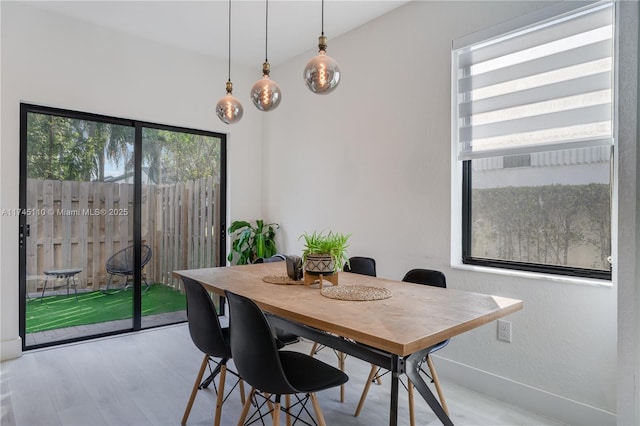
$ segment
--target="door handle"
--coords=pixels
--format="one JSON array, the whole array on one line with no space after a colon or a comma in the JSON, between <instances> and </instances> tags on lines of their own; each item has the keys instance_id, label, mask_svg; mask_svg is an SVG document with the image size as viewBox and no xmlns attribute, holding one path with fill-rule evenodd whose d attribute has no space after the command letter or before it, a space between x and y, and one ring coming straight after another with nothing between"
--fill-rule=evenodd
<instances>
[{"instance_id":1,"label":"door handle","mask_svg":"<svg viewBox=\"0 0 640 426\"><path fill-rule=\"evenodd\" d=\"M26 237L30 237L30 226L31 225L28 224L24 225L20 225L19 236L19 244L21 248L25 245L25 241Z\"/></svg>"}]
</instances>

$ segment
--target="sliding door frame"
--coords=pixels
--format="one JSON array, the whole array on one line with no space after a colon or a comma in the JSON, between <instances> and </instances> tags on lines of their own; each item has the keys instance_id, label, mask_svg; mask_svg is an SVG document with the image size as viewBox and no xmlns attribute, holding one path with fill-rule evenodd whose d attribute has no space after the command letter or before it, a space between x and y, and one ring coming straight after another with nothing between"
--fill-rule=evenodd
<instances>
[{"instance_id":1,"label":"sliding door frame","mask_svg":"<svg viewBox=\"0 0 640 426\"><path fill-rule=\"evenodd\" d=\"M218 238L219 250L218 265L226 265L226 241L227 135L223 133L166 125L72 110L22 103L20 103L20 143L19 202L20 211L27 211L27 118L29 113L41 114L74 119L92 121L134 128L134 158L133 230L134 264L141 264L142 235L142 137L144 128L149 128L214 137L220 140L220 200L219 204L220 226ZM31 345L26 345L27 259L26 239L29 238L26 215L20 214L19 220L19 334L22 340L22 351L28 350L137 331L142 329L142 271L138 268L134 269L133 282L133 311L131 327L120 330L59 340L54 342ZM220 303L222 314L224 305Z\"/></svg>"}]
</instances>

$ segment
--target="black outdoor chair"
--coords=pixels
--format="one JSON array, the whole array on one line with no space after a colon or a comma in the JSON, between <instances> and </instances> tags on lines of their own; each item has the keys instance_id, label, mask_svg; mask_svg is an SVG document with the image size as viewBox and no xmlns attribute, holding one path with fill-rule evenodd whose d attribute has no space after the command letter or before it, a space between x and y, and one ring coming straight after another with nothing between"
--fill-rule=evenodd
<instances>
[{"instance_id":1,"label":"black outdoor chair","mask_svg":"<svg viewBox=\"0 0 640 426\"><path fill-rule=\"evenodd\" d=\"M446 279L444 274L440 271L425 269L412 269L405 274L402 281L411 283L429 285L437 287L446 288ZM448 339L432 347L419 366L419 370L427 375L434 384L444 411L449 414L448 410L436 371L431 358L430 354L444 347L449 343ZM373 381L380 377L379 371L382 369L372 364L372 367L354 416L358 416L363 406L370 386ZM415 419L413 407L413 383L408 379L408 391L410 422L411 426L415 426ZM430 375L422 367L422 363L426 361L430 371Z\"/></svg>"},{"instance_id":2,"label":"black outdoor chair","mask_svg":"<svg viewBox=\"0 0 640 426\"><path fill-rule=\"evenodd\" d=\"M217 390L217 401L214 422L214 426L218 426L220 422L222 407L225 400L224 393L224 388L227 371L236 376L238 380L229 393L239 384L242 404L245 402L243 383L237 373L227 368L227 363L231 358L231 350L229 342L229 327L222 328L214 305L208 293L202 285L191 279L182 277L186 294L186 307L189 330L192 340L198 349L204 353L204 357L194 383L181 423L185 426L198 390L207 388L214 379L216 375L221 374ZM207 365L211 373L205 381L201 382ZM214 361L212 357L220 358L220 361ZM211 370L211 363L215 363L215 368Z\"/></svg>"},{"instance_id":3,"label":"black outdoor chair","mask_svg":"<svg viewBox=\"0 0 640 426\"><path fill-rule=\"evenodd\" d=\"M129 277L133 277L134 269L134 246L129 246L113 254L107 261L105 267L109 276L105 290L103 292L107 294L113 294L126 289L129 285ZM140 267L141 271L150 260L152 256L152 249L147 245L143 245L141 251L141 262ZM120 287L114 287L113 276L124 276L124 282ZM142 277L146 286L144 292L148 290L150 286L143 273Z\"/></svg>"},{"instance_id":4,"label":"black outdoor chair","mask_svg":"<svg viewBox=\"0 0 640 426\"><path fill-rule=\"evenodd\" d=\"M303 412L307 413L306 404L310 398L319 424L326 424L316 396L316 392L338 386L348 381L348 376L339 370L305 354L289 351L279 351L273 338L270 326L263 312L251 299L226 291L229 306L231 343L231 350L234 362L240 375L252 388L243 408L238 425L253 423L272 413L273 425L279 425L280 411L283 410L288 416L292 415L293 408L300 408L294 416L296 421ZM246 420L252 403L257 407L255 412ZM290 402L290 394L295 394L297 401L292 407ZM281 395L285 395L286 407L281 407ZM261 410L266 404L269 408L264 415ZM302 398L297 394L306 394Z\"/></svg>"}]
</instances>

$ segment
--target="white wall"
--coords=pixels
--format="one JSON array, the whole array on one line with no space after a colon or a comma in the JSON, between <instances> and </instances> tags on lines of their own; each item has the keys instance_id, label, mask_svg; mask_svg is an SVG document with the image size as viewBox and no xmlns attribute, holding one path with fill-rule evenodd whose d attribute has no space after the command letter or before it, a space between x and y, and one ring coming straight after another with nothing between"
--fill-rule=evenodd
<instances>
[{"instance_id":1,"label":"white wall","mask_svg":"<svg viewBox=\"0 0 640 426\"><path fill-rule=\"evenodd\" d=\"M228 133L228 217L255 218L261 213L261 155L262 115L249 109L248 90L244 97L245 115L242 121L232 126L223 125L215 115L215 103L224 95L227 76L227 63L83 23L41 10L22 2L1 2L2 14L2 63L1 86L2 94L0 160L2 172L0 208L18 208L19 154L19 102L24 102L165 124ZM18 218L1 216L0 262L3 273L0 277L2 359L20 354L20 342L18 338ZM256 75L234 65L233 78L237 88L249 88Z\"/></svg>"},{"instance_id":2,"label":"white wall","mask_svg":"<svg viewBox=\"0 0 640 426\"><path fill-rule=\"evenodd\" d=\"M493 395L574 424L615 424L616 400L616 287L508 276L451 268L452 229L458 229L459 211L451 211L451 196L460 192L451 186L450 89L450 52L452 39L546 6L549 2L413 2L337 39L329 39L328 54L339 62L344 78L334 93L324 96L311 95L300 79L305 63L315 54L312 50L273 70L271 75L283 88L283 102L265 123L264 172L264 214L282 225L283 252L298 253L302 246L297 237L304 231L327 229L352 233L350 254L376 257L379 276L400 279L410 267L440 268L447 274L450 287L523 299L524 310L507 318L513 323L513 344L497 341L495 323L453 339L437 362L442 374Z\"/></svg>"}]
</instances>

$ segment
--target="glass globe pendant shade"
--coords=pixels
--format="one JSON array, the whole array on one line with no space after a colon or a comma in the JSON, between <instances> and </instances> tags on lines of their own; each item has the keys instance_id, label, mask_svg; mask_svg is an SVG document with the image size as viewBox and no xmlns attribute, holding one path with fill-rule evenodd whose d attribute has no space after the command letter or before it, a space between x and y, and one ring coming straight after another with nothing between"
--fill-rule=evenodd
<instances>
[{"instance_id":1,"label":"glass globe pendant shade","mask_svg":"<svg viewBox=\"0 0 640 426\"><path fill-rule=\"evenodd\" d=\"M282 96L280 88L277 83L269 78L268 63L264 63L267 66L263 66L263 78L257 81L252 87L250 95L253 103L260 111L269 111L275 109L280 103Z\"/></svg>"},{"instance_id":2,"label":"glass globe pendant shade","mask_svg":"<svg viewBox=\"0 0 640 426\"><path fill-rule=\"evenodd\" d=\"M339 66L335 60L328 56L325 52L321 50L318 55L311 59L307 64L303 72L303 77L307 87L314 93L319 94L327 94L333 91L339 84L341 75Z\"/></svg>"},{"instance_id":3,"label":"glass globe pendant shade","mask_svg":"<svg viewBox=\"0 0 640 426\"><path fill-rule=\"evenodd\" d=\"M216 114L220 120L226 124L232 124L237 122L243 117L243 108L239 100L232 95L232 82L227 82L227 92L226 96L219 100L216 106Z\"/></svg>"},{"instance_id":4,"label":"glass globe pendant shade","mask_svg":"<svg viewBox=\"0 0 640 426\"><path fill-rule=\"evenodd\" d=\"M319 94L327 94L331 92L338 86L341 75L340 69L336 61L327 55L326 56L327 39L323 34L319 38L319 51L318 55L311 59L307 64L303 72L303 78L307 87L314 93Z\"/></svg>"}]
</instances>

